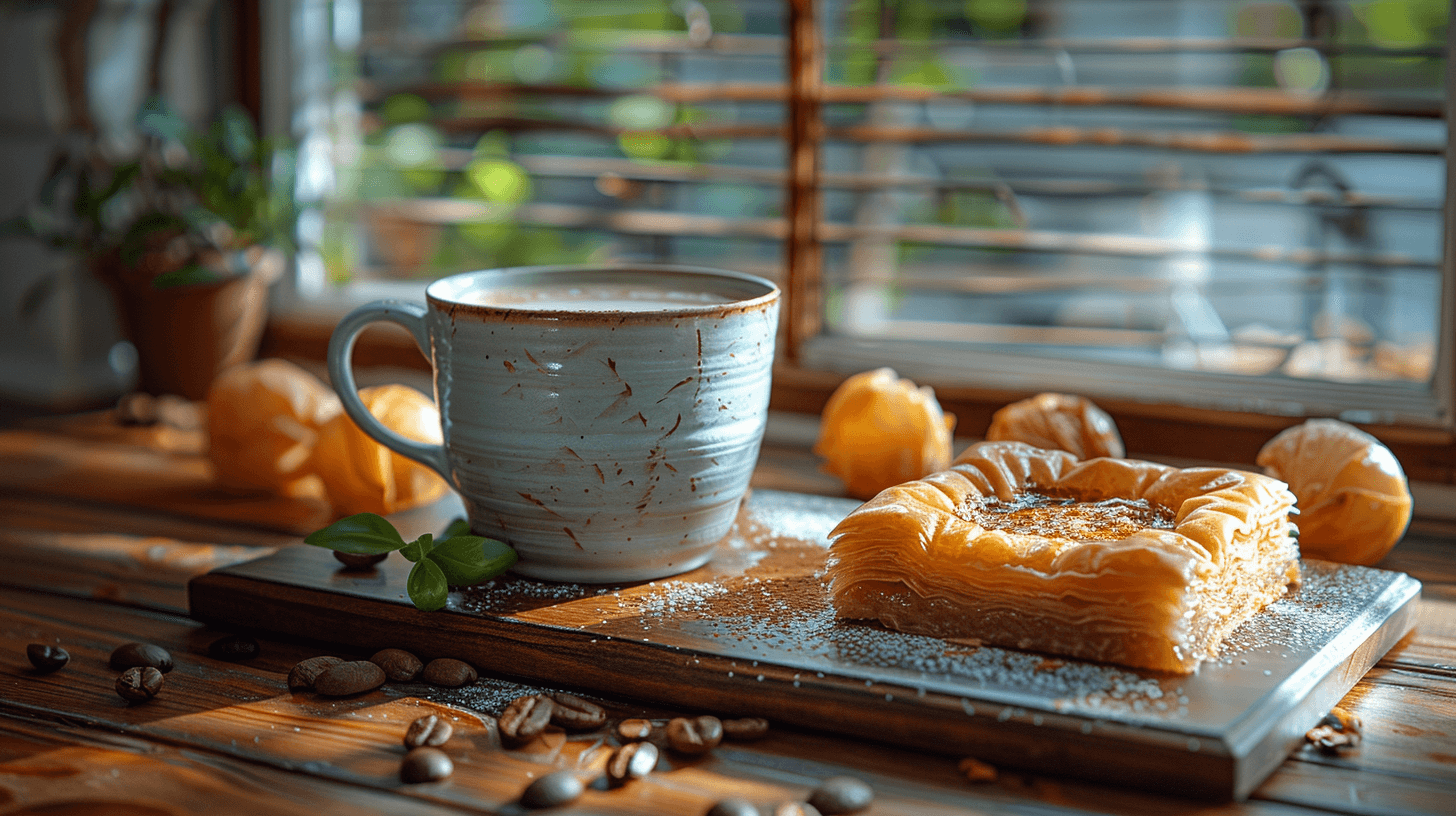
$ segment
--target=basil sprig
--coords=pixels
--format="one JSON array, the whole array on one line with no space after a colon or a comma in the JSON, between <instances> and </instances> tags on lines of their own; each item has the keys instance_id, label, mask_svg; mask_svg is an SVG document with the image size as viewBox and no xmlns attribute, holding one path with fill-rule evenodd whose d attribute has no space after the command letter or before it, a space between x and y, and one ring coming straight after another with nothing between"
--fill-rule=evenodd
<instances>
[{"instance_id":1,"label":"basil sprig","mask_svg":"<svg viewBox=\"0 0 1456 816\"><path fill-rule=\"evenodd\" d=\"M427 612L445 607L449 587L474 585L501 574L517 561L517 553L505 543L470 534L468 522L459 518L449 525L437 543L429 532L410 542L405 541L390 521L374 513L360 513L342 519L305 537L305 543L350 554L375 555L397 551L414 564L406 581L407 593L416 607Z\"/></svg>"}]
</instances>

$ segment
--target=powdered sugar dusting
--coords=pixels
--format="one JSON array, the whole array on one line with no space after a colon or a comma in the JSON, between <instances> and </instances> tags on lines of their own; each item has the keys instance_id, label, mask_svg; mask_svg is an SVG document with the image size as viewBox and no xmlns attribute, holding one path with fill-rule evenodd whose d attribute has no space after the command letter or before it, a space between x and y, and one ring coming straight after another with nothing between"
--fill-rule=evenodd
<instances>
[{"instance_id":1,"label":"powdered sugar dusting","mask_svg":"<svg viewBox=\"0 0 1456 816\"><path fill-rule=\"evenodd\" d=\"M856 503L760 490L711 564L679 577L640 584L606 587L501 579L460 594L455 608L468 614L543 621L541 610L549 608L551 624L575 618L585 634L670 648L687 684L692 684L694 670L713 671L722 679L752 684L780 681L797 689L819 682L853 680L881 700L913 705L932 694L949 695L966 717L996 717L1041 725L1046 714L1138 725L1174 724L1187 733L1210 732L1232 722L1355 624L1398 575L1393 573L1314 562L1305 563L1303 584L1227 637L1221 655L1190 676L1161 675L1102 664L891 631L873 623L836 621L826 582L827 533ZM479 702L489 711L497 699Z\"/></svg>"}]
</instances>

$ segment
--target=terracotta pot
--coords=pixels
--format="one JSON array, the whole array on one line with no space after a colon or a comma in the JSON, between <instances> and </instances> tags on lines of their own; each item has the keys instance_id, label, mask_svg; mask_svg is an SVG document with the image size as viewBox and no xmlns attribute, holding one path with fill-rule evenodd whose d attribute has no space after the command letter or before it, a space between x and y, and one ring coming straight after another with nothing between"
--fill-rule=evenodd
<instances>
[{"instance_id":1,"label":"terracotta pot","mask_svg":"<svg viewBox=\"0 0 1456 816\"><path fill-rule=\"evenodd\" d=\"M203 400L214 378L227 368L256 357L268 314L268 288L281 272L282 256L275 252L259 252L259 260L247 274L215 282L153 288L150 276L140 277L123 270L97 270L114 295L122 331L138 352L139 390L154 394L177 394L193 400Z\"/></svg>"}]
</instances>

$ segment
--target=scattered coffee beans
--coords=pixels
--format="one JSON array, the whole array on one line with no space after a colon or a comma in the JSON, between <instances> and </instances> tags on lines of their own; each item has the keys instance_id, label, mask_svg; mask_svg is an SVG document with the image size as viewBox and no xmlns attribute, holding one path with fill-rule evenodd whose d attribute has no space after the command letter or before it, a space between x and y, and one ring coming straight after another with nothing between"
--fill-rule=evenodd
<instances>
[{"instance_id":1,"label":"scattered coffee beans","mask_svg":"<svg viewBox=\"0 0 1456 816\"><path fill-rule=\"evenodd\" d=\"M340 658L332 656L318 656L300 661L290 671L287 682L290 689L295 690L312 690L317 677L327 669L345 662Z\"/></svg>"},{"instance_id":2,"label":"scattered coffee beans","mask_svg":"<svg viewBox=\"0 0 1456 816\"><path fill-rule=\"evenodd\" d=\"M725 739L739 741L747 741L759 739L766 735L769 729L769 723L766 719L757 717L722 720L723 735Z\"/></svg>"},{"instance_id":3,"label":"scattered coffee beans","mask_svg":"<svg viewBox=\"0 0 1456 816\"><path fill-rule=\"evenodd\" d=\"M987 783L996 781L998 773L994 766L971 757L967 757L959 762L958 769L967 780L973 783Z\"/></svg>"},{"instance_id":4,"label":"scattered coffee beans","mask_svg":"<svg viewBox=\"0 0 1456 816\"><path fill-rule=\"evenodd\" d=\"M69 653L63 648L45 644L29 644L26 649L27 657L36 670L43 673L49 673L57 671L67 665L70 658Z\"/></svg>"},{"instance_id":5,"label":"scattered coffee beans","mask_svg":"<svg viewBox=\"0 0 1456 816\"><path fill-rule=\"evenodd\" d=\"M863 781L851 776L836 776L822 782L808 797L808 803L825 816L855 813L868 808L874 797L873 789Z\"/></svg>"},{"instance_id":6,"label":"scattered coffee beans","mask_svg":"<svg viewBox=\"0 0 1456 816\"><path fill-rule=\"evenodd\" d=\"M161 689L163 682L163 674L157 669L151 666L127 668L117 679L115 689L118 695L129 702L143 702L154 698Z\"/></svg>"},{"instance_id":7,"label":"scattered coffee beans","mask_svg":"<svg viewBox=\"0 0 1456 816\"><path fill-rule=\"evenodd\" d=\"M373 663L366 661L348 661L329 667L317 676L314 682L314 688L318 693L328 696L348 696L373 690L382 685L386 679L383 670Z\"/></svg>"},{"instance_id":8,"label":"scattered coffee beans","mask_svg":"<svg viewBox=\"0 0 1456 816\"><path fill-rule=\"evenodd\" d=\"M478 680L478 674L474 667L469 664L459 660L450 658L437 658L424 666L421 677L425 682L438 686L455 688L474 683Z\"/></svg>"},{"instance_id":9,"label":"scattered coffee beans","mask_svg":"<svg viewBox=\"0 0 1456 816\"><path fill-rule=\"evenodd\" d=\"M638 741L648 739L652 733L653 725L649 720L637 718L630 718L619 722L616 729L619 737L626 741Z\"/></svg>"},{"instance_id":10,"label":"scattered coffee beans","mask_svg":"<svg viewBox=\"0 0 1456 816\"><path fill-rule=\"evenodd\" d=\"M821 816L821 812L811 804L800 802L785 802L777 805L773 808L772 816Z\"/></svg>"},{"instance_id":11,"label":"scattered coffee beans","mask_svg":"<svg viewBox=\"0 0 1456 816\"><path fill-rule=\"evenodd\" d=\"M567 730L582 731L594 729L604 725L607 719L606 709L596 704L571 694L563 693L554 693L550 695L553 702L551 717L551 722Z\"/></svg>"},{"instance_id":12,"label":"scattered coffee beans","mask_svg":"<svg viewBox=\"0 0 1456 816\"><path fill-rule=\"evenodd\" d=\"M672 749L683 754L696 755L704 754L719 744L722 740L723 730L721 721L716 717L704 715L696 718L675 718L668 722L665 733L668 743Z\"/></svg>"},{"instance_id":13,"label":"scattered coffee beans","mask_svg":"<svg viewBox=\"0 0 1456 816\"><path fill-rule=\"evenodd\" d=\"M408 682L414 680L423 669L424 665L420 659L411 653L400 649L388 648L376 652L369 660L379 666L385 673L388 680L395 682Z\"/></svg>"},{"instance_id":14,"label":"scattered coffee beans","mask_svg":"<svg viewBox=\"0 0 1456 816\"><path fill-rule=\"evenodd\" d=\"M174 665L172 657L168 651L158 646L135 642L122 644L112 652L109 659L110 668L122 670L134 667L152 667L163 673L170 672Z\"/></svg>"},{"instance_id":15,"label":"scattered coffee beans","mask_svg":"<svg viewBox=\"0 0 1456 816\"><path fill-rule=\"evenodd\" d=\"M401 763L400 772L401 780L407 783L421 783L437 781L447 778L453 773L453 762L447 754L437 748L431 747L415 747L407 753Z\"/></svg>"},{"instance_id":16,"label":"scattered coffee beans","mask_svg":"<svg viewBox=\"0 0 1456 816\"><path fill-rule=\"evenodd\" d=\"M447 742L453 733L453 726L433 713L415 720L409 726L404 737L404 745L410 748L427 747L437 747Z\"/></svg>"},{"instance_id":17,"label":"scattered coffee beans","mask_svg":"<svg viewBox=\"0 0 1456 816\"><path fill-rule=\"evenodd\" d=\"M578 798L584 792L584 785L571 771L563 770L550 773L536 779L527 786L520 798L520 805L533 809L554 807L566 804Z\"/></svg>"},{"instance_id":18,"label":"scattered coffee beans","mask_svg":"<svg viewBox=\"0 0 1456 816\"><path fill-rule=\"evenodd\" d=\"M386 559L388 553L368 554L357 554L347 553L335 550L334 557L343 565L342 570L350 572L365 572L373 570L375 566Z\"/></svg>"},{"instance_id":19,"label":"scattered coffee beans","mask_svg":"<svg viewBox=\"0 0 1456 816\"><path fill-rule=\"evenodd\" d=\"M622 785L632 780L645 777L655 769L659 756L659 751L652 742L630 742L615 749L609 758L605 768L608 784L614 787Z\"/></svg>"},{"instance_id":20,"label":"scattered coffee beans","mask_svg":"<svg viewBox=\"0 0 1456 816\"><path fill-rule=\"evenodd\" d=\"M498 719L498 729L502 738L508 742L517 744L527 742L540 734L551 721L554 704L550 698L544 695L527 695L515 699L507 706Z\"/></svg>"},{"instance_id":21,"label":"scattered coffee beans","mask_svg":"<svg viewBox=\"0 0 1456 816\"><path fill-rule=\"evenodd\" d=\"M748 800L736 797L730 797L718 801L708 810L705 816L760 816L759 809Z\"/></svg>"},{"instance_id":22,"label":"scattered coffee beans","mask_svg":"<svg viewBox=\"0 0 1456 816\"><path fill-rule=\"evenodd\" d=\"M232 634L224 636L212 642L208 648L208 653L212 658L233 662L248 660L258 656L261 649L259 642L255 639L248 636Z\"/></svg>"}]
</instances>

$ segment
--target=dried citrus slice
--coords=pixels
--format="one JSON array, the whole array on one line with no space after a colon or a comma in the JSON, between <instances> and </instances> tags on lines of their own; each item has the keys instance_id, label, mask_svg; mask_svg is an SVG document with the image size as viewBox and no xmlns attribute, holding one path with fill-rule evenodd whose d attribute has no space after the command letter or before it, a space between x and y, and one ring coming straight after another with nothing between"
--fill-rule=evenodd
<instances>
[{"instance_id":1,"label":"dried citrus slice","mask_svg":"<svg viewBox=\"0 0 1456 816\"><path fill-rule=\"evenodd\" d=\"M442 478L425 466L391 451L370 438L346 414L339 414L321 428L311 464L311 469L322 478L335 513L340 516L363 512L387 514L434 501L445 493L446 485ZM441 428L439 414L430 398L405 385L389 384L360 389L359 396L371 414L387 427L416 442L441 443Z\"/></svg>"},{"instance_id":2,"label":"dried citrus slice","mask_svg":"<svg viewBox=\"0 0 1456 816\"><path fill-rule=\"evenodd\" d=\"M1352 564L1371 565L1383 558L1403 535L1412 514L1412 499L1402 467L1392 452L1374 436L1334 419L1313 419L1281 432L1262 447L1255 461L1271 475L1288 483L1298 500L1298 516L1294 519L1300 533L1300 550L1305 556Z\"/></svg>"},{"instance_id":3,"label":"dried citrus slice","mask_svg":"<svg viewBox=\"0 0 1456 816\"><path fill-rule=\"evenodd\" d=\"M951 435L956 417L943 412L930 386L916 386L912 381L898 378L893 369L883 368L851 376L832 394L821 415L821 428L813 452L825 458L824 471L842 479L849 495L866 500L886 488L947 468L951 459Z\"/></svg>"},{"instance_id":4,"label":"dried citrus slice","mask_svg":"<svg viewBox=\"0 0 1456 816\"><path fill-rule=\"evenodd\" d=\"M1039 448L1066 451L1081 459L1104 457L1122 458L1126 453L1117 428L1111 417L1090 401L1080 396L1055 393L1044 393L1007 405L994 414L986 435L987 441L1020 441Z\"/></svg>"},{"instance_id":5,"label":"dried citrus slice","mask_svg":"<svg viewBox=\"0 0 1456 816\"><path fill-rule=\"evenodd\" d=\"M209 430L208 454L218 483L228 487L265 490L283 495L298 495L308 492L303 483L309 475L308 463L321 426L342 411L337 397L321 380L297 365L281 359L266 359L229 368L211 384L206 398Z\"/></svg>"}]
</instances>

